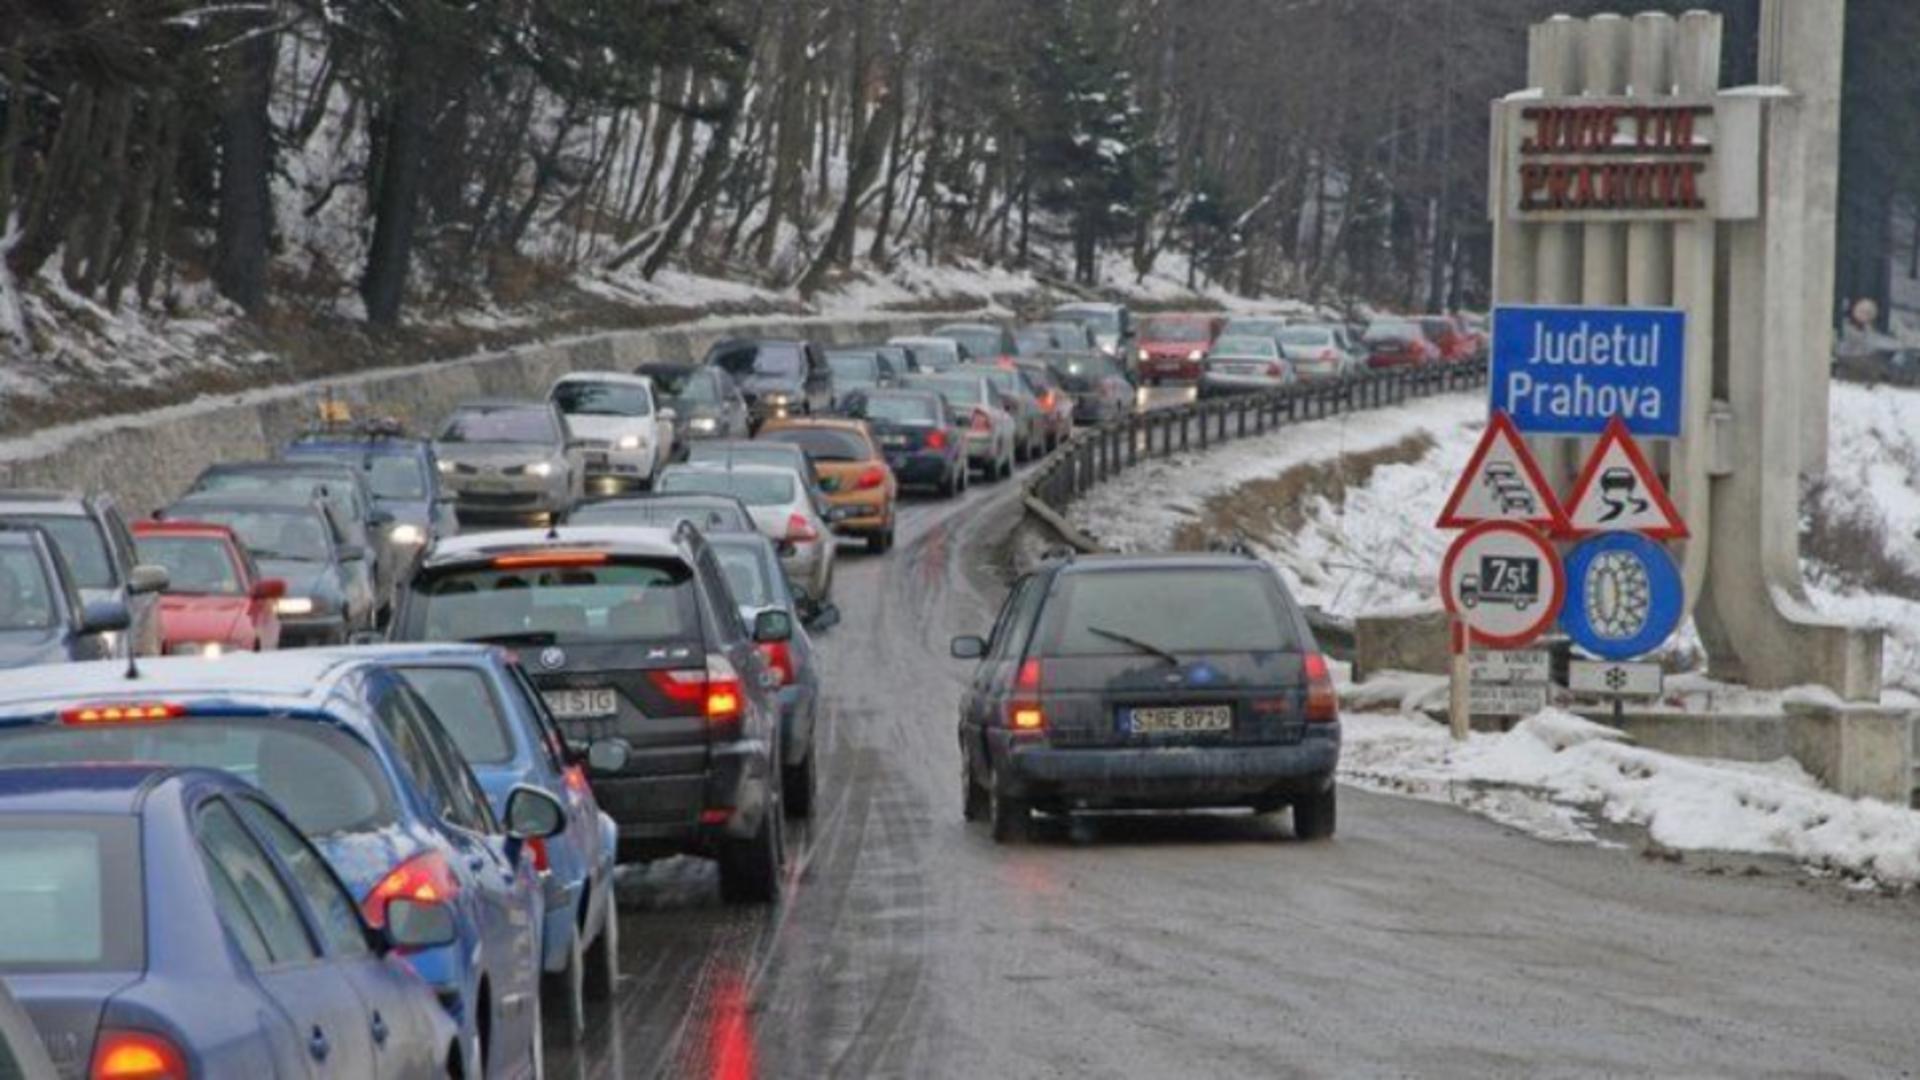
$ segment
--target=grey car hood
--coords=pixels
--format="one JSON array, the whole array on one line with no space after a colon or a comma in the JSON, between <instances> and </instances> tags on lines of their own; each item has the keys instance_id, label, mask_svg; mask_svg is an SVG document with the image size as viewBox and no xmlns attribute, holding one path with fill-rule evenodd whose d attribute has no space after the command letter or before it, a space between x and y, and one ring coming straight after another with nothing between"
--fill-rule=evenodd
<instances>
[{"instance_id":1,"label":"grey car hood","mask_svg":"<svg viewBox=\"0 0 1920 1080\"><path fill-rule=\"evenodd\" d=\"M473 465L509 466L556 459L562 456L558 446L538 444L504 443L436 443L436 453L441 460Z\"/></svg>"}]
</instances>

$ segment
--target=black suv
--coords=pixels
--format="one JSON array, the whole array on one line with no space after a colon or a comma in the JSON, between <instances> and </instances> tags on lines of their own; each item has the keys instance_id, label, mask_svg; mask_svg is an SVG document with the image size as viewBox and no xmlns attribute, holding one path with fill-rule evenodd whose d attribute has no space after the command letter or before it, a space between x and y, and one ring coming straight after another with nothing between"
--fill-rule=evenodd
<instances>
[{"instance_id":1,"label":"black suv","mask_svg":"<svg viewBox=\"0 0 1920 1080\"><path fill-rule=\"evenodd\" d=\"M1022 837L1033 809L1061 815L1078 810L1249 807L1261 814L1292 807L1296 836L1314 840L1332 835L1335 823L1335 775L1341 735L1335 686L1303 614L1272 567L1242 554L1083 556L1048 561L1016 583L988 638L963 637L953 640L954 657L981 660L962 702L959 727L967 819L989 818L996 841Z\"/></svg>"},{"instance_id":2,"label":"black suv","mask_svg":"<svg viewBox=\"0 0 1920 1080\"><path fill-rule=\"evenodd\" d=\"M719 860L723 896L730 902L764 902L778 898L785 866L778 674L769 667L758 645L789 640L795 632L790 613L763 611L750 627L743 619L716 556L698 530L684 523L672 528L590 528L503 532L448 540L430 551L402 594L391 632L394 640L484 642L514 647L579 757L584 755L598 803L617 823L622 862L693 853Z\"/></svg>"},{"instance_id":3,"label":"black suv","mask_svg":"<svg viewBox=\"0 0 1920 1080\"><path fill-rule=\"evenodd\" d=\"M702 364L727 372L739 386L749 405L755 430L766 419L791 416L829 415L836 406L833 376L822 349L809 341L731 340L713 345Z\"/></svg>"}]
</instances>

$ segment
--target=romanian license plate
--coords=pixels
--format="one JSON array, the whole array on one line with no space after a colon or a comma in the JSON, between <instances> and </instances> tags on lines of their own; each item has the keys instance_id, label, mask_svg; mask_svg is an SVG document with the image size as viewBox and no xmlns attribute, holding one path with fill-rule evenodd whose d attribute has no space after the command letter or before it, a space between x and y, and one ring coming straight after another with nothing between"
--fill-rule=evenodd
<instances>
[{"instance_id":1,"label":"romanian license plate","mask_svg":"<svg viewBox=\"0 0 1920 1080\"><path fill-rule=\"evenodd\" d=\"M1187 706L1123 709L1123 717L1126 728L1133 734L1142 735L1212 733L1230 731L1232 726L1232 707L1225 705L1213 706Z\"/></svg>"},{"instance_id":2,"label":"romanian license plate","mask_svg":"<svg viewBox=\"0 0 1920 1080\"><path fill-rule=\"evenodd\" d=\"M611 689L564 689L544 691L542 695L549 709L558 719L585 719L611 717L617 714L616 693Z\"/></svg>"},{"instance_id":3,"label":"romanian license plate","mask_svg":"<svg viewBox=\"0 0 1920 1080\"><path fill-rule=\"evenodd\" d=\"M880 442L883 447L907 447L911 441L908 436L900 434L881 435Z\"/></svg>"},{"instance_id":4,"label":"romanian license plate","mask_svg":"<svg viewBox=\"0 0 1920 1080\"><path fill-rule=\"evenodd\" d=\"M609 466L609 455L604 452L589 452L584 455L584 465L588 470L597 471L605 471Z\"/></svg>"}]
</instances>

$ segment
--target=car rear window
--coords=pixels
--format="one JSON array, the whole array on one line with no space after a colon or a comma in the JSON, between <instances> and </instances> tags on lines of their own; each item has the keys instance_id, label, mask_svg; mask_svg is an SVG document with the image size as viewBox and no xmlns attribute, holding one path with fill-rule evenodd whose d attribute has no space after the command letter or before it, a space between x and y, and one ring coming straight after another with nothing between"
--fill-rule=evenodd
<instances>
[{"instance_id":1,"label":"car rear window","mask_svg":"<svg viewBox=\"0 0 1920 1080\"><path fill-rule=\"evenodd\" d=\"M451 443L491 443L548 445L557 443L561 440L551 413L544 408L518 408L472 409L458 411L449 419L440 436L441 441Z\"/></svg>"},{"instance_id":2,"label":"car rear window","mask_svg":"<svg viewBox=\"0 0 1920 1080\"><path fill-rule=\"evenodd\" d=\"M418 583L398 638L406 640L563 644L700 638L699 610L690 569L676 559L610 561L583 565L485 565L442 570Z\"/></svg>"},{"instance_id":3,"label":"car rear window","mask_svg":"<svg viewBox=\"0 0 1920 1080\"><path fill-rule=\"evenodd\" d=\"M1291 346L1316 346L1331 345L1333 340L1331 331L1323 328L1302 327L1285 330L1278 337L1281 344Z\"/></svg>"},{"instance_id":4,"label":"car rear window","mask_svg":"<svg viewBox=\"0 0 1920 1080\"><path fill-rule=\"evenodd\" d=\"M875 395L867 399L866 412L869 420L894 423L931 425L938 423L941 417L938 404L934 401L919 397Z\"/></svg>"},{"instance_id":5,"label":"car rear window","mask_svg":"<svg viewBox=\"0 0 1920 1080\"><path fill-rule=\"evenodd\" d=\"M1168 342L1195 342L1209 340L1211 330L1204 322L1187 319L1149 319L1144 323L1139 336L1144 340Z\"/></svg>"},{"instance_id":6,"label":"car rear window","mask_svg":"<svg viewBox=\"0 0 1920 1080\"><path fill-rule=\"evenodd\" d=\"M1363 340L1371 343L1378 342L1401 342L1417 340L1422 336L1420 329L1411 323L1395 321L1383 321L1369 324L1365 331Z\"/></svg>"},{"instance_id":7,"label":"car rear window","mask_svg":"<svg viewBox=\"0 0 1920 1080\"><path fill-rule=\"evenodd\" d=\"M646 386L634 383L567 380L556 385L551 393L552 400L563 413L570 415L612 417L645 417L652 414L652 394Z\"/></svg>"},{"instance_id":8,"label":"car rear window","mask_svg":"<svg viewBox=\"0 0 1920 1080\"><path fill-rule=\"evenodd\" d=\"M19 514L9 516L7 520L18 523L36 525L46 532L67 563L76 587L84 589L115 589L119 583L102 531L91 518L79 515L41 515Z\"/></svg>"},{"instance_id":9,"label":"car rear window","mask_svg":"<svg viewBox=\"0 0 1920 1080\"><path fill-rule=\"evenodd\" d=\"M1297 651L1302 647L1285 598L1267 572L1257 569L1142 569L1061 574L1042 612L1042 653L1051 656L1098 656L1144 652L1120 639L1128 637L1174 654L1269 652Z\"/></svg>"},{"instance_id":10,"label":"car rear window","mask_svg":"<svg viewBox=\"0 0 1920 1080\"><path fill-rule=\"evenodd\" d=\"M938 392L952 405L957 407L985 404L987 399L983 381L977 378L952 378L930 377L915 381L914 386Z\"/></svg>"},{"instance_id":11,"label":"car rear window","mask_svg":"<svg viewBox=\"0 0 1920 1080\"><path fill-rule=\"evenodd\" d=\"M864 437L851 431L823 428L790 428L764 432L761 437L766 441L798 446L811 458L817 461L830 461L843 462L868 460L873 455Z\"/></svg>"},{"instance_id":12,"label":"car rear window","mask_svg":"<svg viewBox=\"0 0 1920 1080\"><path fill-rule=\"evenodd\" d=\"M767 472L741 472L728 469L684 469L667 471L660 480L658 490L664 493L700 493L733 495L750 507L784 506L795 502L796 477L789 473Z\"/></svg>"},{"instance_id":13,"label":"car rear window","mask_svg":"<svg viewBox=\"0 0 1920 1080\"><path fill-rule=\"evenodd\" d=\"M998 331L987 329L948 329L940 332L940 336L948 338L960 344L975 358L989 358L997 356L1001 353L1002 338Z\"/></svg>"},{"instance_id":14,"label":"car rear window","mask_svg":"<svg viewBox=\"0 0 1920 1080\"><path fill-rule=\"evenodd\" d=\"M0 972L23 974L42 971L136 970L144 966L144 912L138 822L133 816L12 814L0 819L0 935Z\"/></svg>"},{"instance_id":15,"label":"car rear window","mask_svg":"<svg viewBox=\"0 0 1920 1080\"><path fill-rule=\"evenodd\" d=\"M11 545L0 549L0 630L47 630L54 626L57 611L51 582L36 550L23 546Z\"/></svg>"},{"instance_id":16,"label":"car rear window","mask_svg":"<svg viewBox=\"0 0 1920 1080\"><path fill-rule=\"evenodd\" d=\"M196 715L189 719L134 725L63 726L44 725L0 731L0 766L69 764L86 762L153 763L221 769L254 784L280 804L303 832L313 836L378 829L396 822L396 813L388 781L368 746L325 720L244 716Z\"/></svg>"},{"instance_id":17,"label":"car rear window","mask_svg":"<svg viewBox=\"0 0 1920 1080\"><path fill-rule=\"evenodd\" d=\"M208 595L238 595L243 591L239 571L225 541L209 536L144 535L136 537L136 546L141 563L161 566L168 571L170 582L167 592L175 594Z\"/></svg>"},{"instance_id":18,"label":"car rear window","mask_svg":"<svg viewBox=\"0 0 1920 1080\"><path fill-rule=\"evenodd\" d=\"M1211 351L1217 355L1238 356L1273 357L1278 356L1278 345L1273 338L1245 335L1228 337L1224 336L1216 341Z\"/></svg>"},{"instance_id":19,"label":"car rear window","mask_svg":"<svg viewBox=\"0 0 1920 1080\"><path fill-rule=\"evenodd\" d=\"M798 374L804 366L803 354L799 346L791 344L759 344L728 349L715 355L711 363L737 378L752 376L789 376Z\"/></svg>"},{"instance_id":20,"label":"car rear window","mask_svg":"<svg viewBox=\"0 0 1920 1080\"><path fill-rule=\"evenodd\" d=\"M683 521L691 522L703 532L755 532L754 526L739 508L723 504L693 503L670 499L594 503L583 506L570 515L569 523L577 526L594 525L672 527Z\"/></svg>"},{"instance_id":21,"label":"car rear window","mask_svg":"<svg viewBox=\"0 0 1920 1080\"><path fill-rule=\"evenodd\" d=\"M871 385L877 383L880 377L879 358L873 353L828 352L826 356L826 361L831 372L837 382L849 385Z\"/></svg>"},{"instance_id":22,"label":"car rear window","mask_svg":"<svg viewBox=\"0 0 1920 1080\"><path fill-rule=\"evenodd\" d=\"M507 763L513 760L514 752L506 721L483 672L466 667L422 666L402 666L397 669L405 680L426 702L469 763L478 765Z\"/></svg>"}]
</instances>

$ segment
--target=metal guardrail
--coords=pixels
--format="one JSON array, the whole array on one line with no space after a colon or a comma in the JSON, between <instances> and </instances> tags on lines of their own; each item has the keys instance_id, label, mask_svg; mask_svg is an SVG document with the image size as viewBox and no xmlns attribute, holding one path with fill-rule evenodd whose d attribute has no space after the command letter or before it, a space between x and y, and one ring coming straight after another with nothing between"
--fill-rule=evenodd
<instances>
[{"instance_id":1,"label":"metal guardrail","mask_svg":"<svg viewBox=\"0 0 1920 1080\"><path fill-rule=\"evenodd\" d=\"M1242 438L1271 434L1293 424L1398 405L1412 400L1484 386L1488 365L1477 362L1369 372L1323 381L1305 382L1285 389L1202 400L1173 408L1133 414L1097 427L1082 429L1033 469L1023 485L1024 510L1080 551L1092 553L1104 548L1074 527L1064 515L1070 504L1095 486L1145 461L1208 449Z\"/></svg>"}]
</instances>

